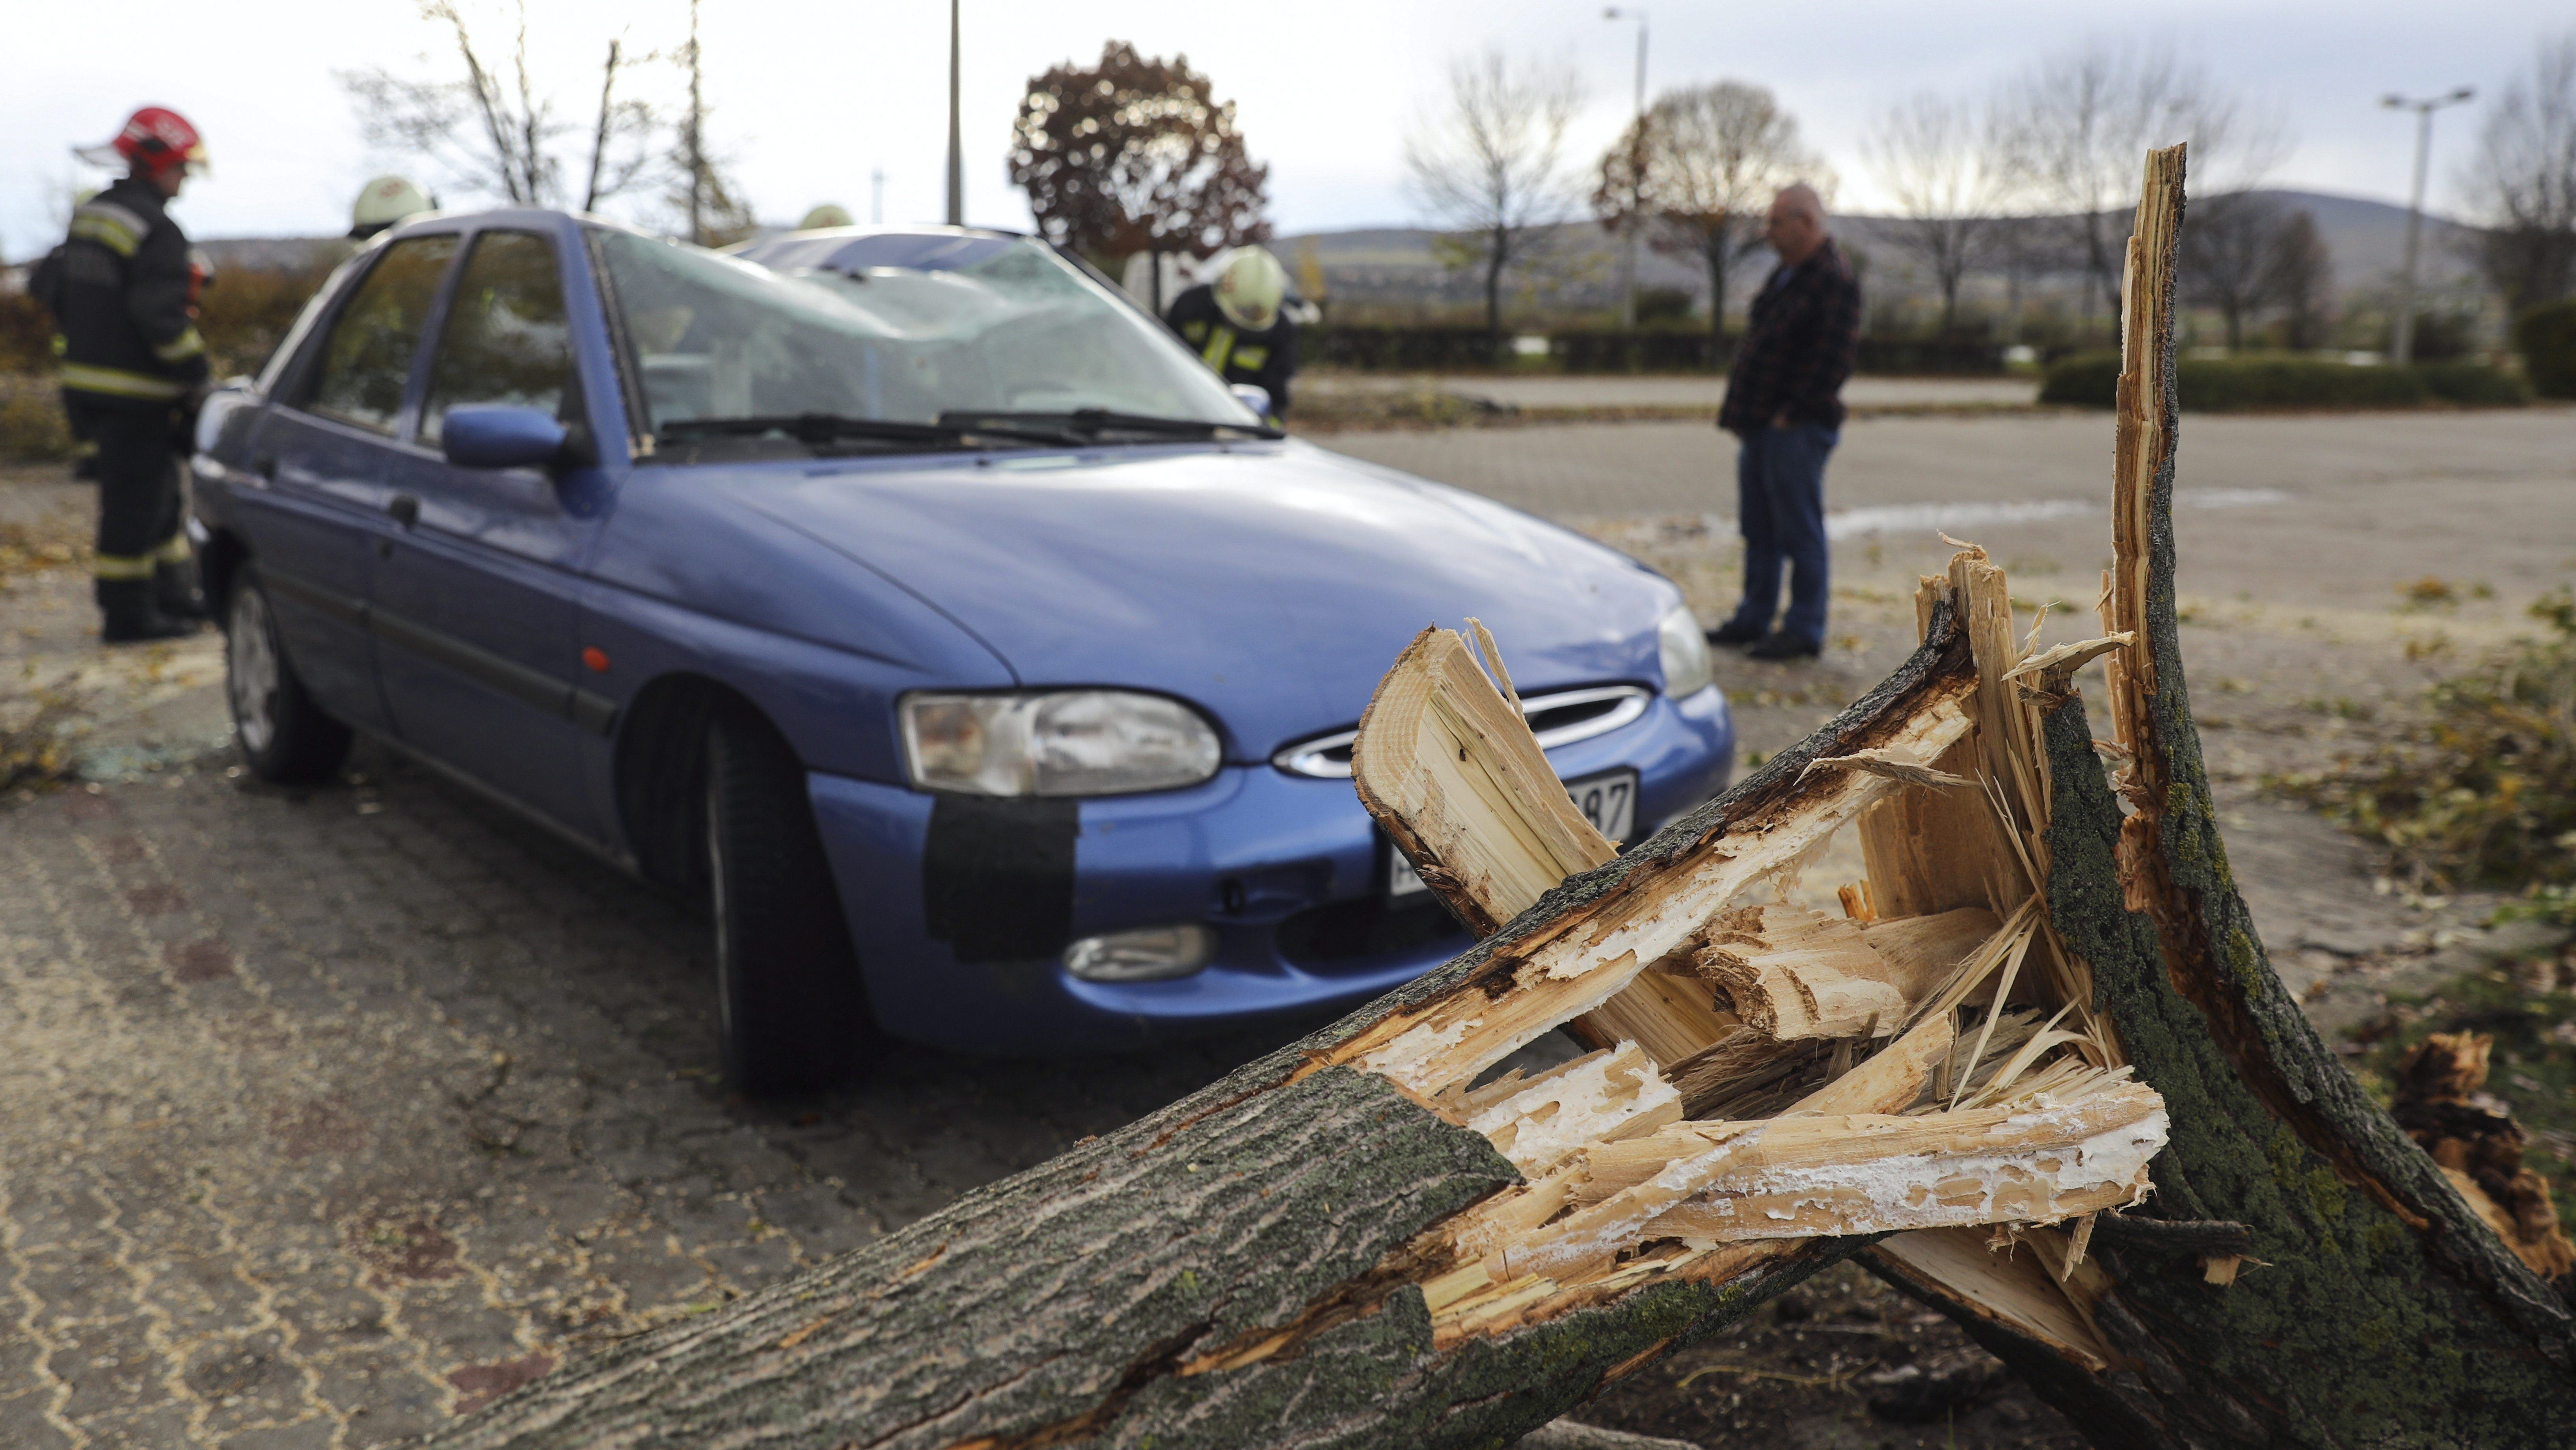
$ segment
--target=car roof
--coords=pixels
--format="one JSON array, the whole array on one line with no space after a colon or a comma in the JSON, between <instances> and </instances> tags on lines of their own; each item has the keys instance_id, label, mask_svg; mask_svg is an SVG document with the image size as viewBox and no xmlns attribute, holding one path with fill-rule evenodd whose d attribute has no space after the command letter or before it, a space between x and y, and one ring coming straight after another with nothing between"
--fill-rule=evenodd
<instances>
[{"instance_id":1,"label":"car roof","mask_svg":"<svg viewBox=\"0 0 2576 1450\"><path fill-rule=\"evenodd\" d=\"M877 267L896 267L919 271L944 271L966 266L1025 240L1025 234L992 228L953 226L910 225L833 227L793 232L751 240L726 249L727 254L783 270L809 269L856 273Z\"/></svg>"},{"instance_id":2,"label":"car roof","mask_svg":"<svg viewBox=\"0 0 2576 1450\"><path fill-rule=\"evenodd\" d=\"M914 224L853 226L795 231L760 237L720 249L722 254L776 268L860 272L879 266L923 271L953 270L980 261L1001 249L1027 239L1027 234L998 228ZM413 217L379 235L377 246L403 237L455 233L496 226L557 230L574 226L655 235L614 219L556 208L506 206L467 211L446 210Z\"/></svg>"}]
</instances>

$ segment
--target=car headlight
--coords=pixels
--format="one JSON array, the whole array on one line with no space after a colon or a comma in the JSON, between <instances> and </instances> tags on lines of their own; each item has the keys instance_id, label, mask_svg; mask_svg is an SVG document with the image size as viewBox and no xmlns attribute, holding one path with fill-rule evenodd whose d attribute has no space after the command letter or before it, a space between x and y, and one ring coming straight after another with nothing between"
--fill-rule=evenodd
<instances>
[{"instance_id":1,"label":"car headlight","mask_svg":"<svg viewBox=\"0 0 2576 1450\"><path fill-rule=\"evenodd\" d=\"M1031 694L913 694L902 699L900 715L911 782L922 789L996 796L1078 797L1130 793L1194 785L1214 776L1222 757L1217 731L1192 708L1165 697L1124 691L1080 690Z\"/></svg>"},{"instance_id":2,"label":"car headlight","mask_svg":"<svg viewBox=\"0 0 2576 1450\"><path fill-rule=\"evenodd\" d=\"M1658 625L1659 655L1667 696L1676 699L1696 693L1713 682L1713 670L1709 646L1696 619L1686 605L1667 614Z\"/></svg>"}]
</instances>

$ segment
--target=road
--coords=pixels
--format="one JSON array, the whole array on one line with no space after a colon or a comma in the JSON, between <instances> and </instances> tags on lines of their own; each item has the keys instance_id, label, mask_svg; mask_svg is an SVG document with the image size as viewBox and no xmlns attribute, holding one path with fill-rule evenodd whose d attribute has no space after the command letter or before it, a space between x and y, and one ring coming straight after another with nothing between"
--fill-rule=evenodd
<instances>
[{"instance_id":1,"label":"road","mask_svg":"<svg viewBox=\"0 0 2576 1450\"><path fill-rule=\"evenodd\" d=\"M695 914L370 747L333 786L286 792L242 780L210 746L221 726L213 640L104 658L87 643L86 580L26 551L77 520L80 495L51 470L0 475L0 657L15 682L0 727L24 720L40 682L95 728L80 748L101 779L0 804L0 1445L217 1445L252 1450L371 1445L422 1429L609 1337L696 1314L1184 1093L1267 1044L1246 1038L1077 1064L990 1063L896 1049L864 1087L778 1108L729 1101L715 1085L707 958ZM2368 721L2314 702L2344 699L2394 712L2426 675L2406 646L2461 652L2510 630L2519 603L2568 577L2576 536L2576 412L2185 421L2185 489L2253 496L2181 513L2191 651L2238 871L2285 973L2327 986L2379 961L2414 962L2468 918L2372 894L2362 849L2312 818L2255 797L2256 776L2367 739ZM1883 671L1909 644L1911 577L1947 555L1934 527L1982 540L2014 569L2017 592L2089 608L2103 543L2109 435L2099 418L2041 416L1856 420L1833 467L1841 578L1835 646L1813 666L1722 665L1754 751L1777 750ZM1332 445L1568 519L1653 560L1712 612L1733 592L1722 439L1703 425L1649 425L1339 435ZM2404 602L2397 586L2429 576L2449 582L2450 601ZM1863 1424L1867 1443L1917 1443L1912 1430Z\"/></svg>"}]
</instances>

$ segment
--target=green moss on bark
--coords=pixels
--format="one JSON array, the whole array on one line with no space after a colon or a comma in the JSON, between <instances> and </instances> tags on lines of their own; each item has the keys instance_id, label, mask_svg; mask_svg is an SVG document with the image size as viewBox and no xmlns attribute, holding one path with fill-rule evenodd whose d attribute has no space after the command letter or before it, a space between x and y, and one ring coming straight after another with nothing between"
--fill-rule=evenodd
<instances>
[{"instance_id":1,"label":"green moss on bark","mask_svg":"<svg viewBox=\"0 0 2576 1450\"><path fill-rule=\"evenodd\" d=\"M2281 989L2224 874L2204 790L2179 780L2167 797L2189 820L2168 826L2168 844L2200 843L2198 889L2226 928L2224 976L2204 989L2232 993L2227 1021L2214 1020L2176 989L2166 950L2147 919L2122 905L2113 855L2121 814L2098 765L2080 704L2069 703L2049 716L2045 735L2055 782L2050 909L2060 934L2094 969L2099 1004L2115 1021L2141 1078L2165 1096L2173 1125L2169 1145L2153 1167L2158 1192L2144 1211L2169 1218L2228 1219L2252 1225L2257 1259L2226 1289L2203 1283L2200 1264L2105 1250L2132 1333L2120 1348L2164 1363L2185 1392L2152 1396L2166 1432L2224 1445L2540 1445L2576 1436L2576 1381L2490 1296L2437 1261L2426 1240L2371 1196L2355 1191L2250 1082L2223 1043L2238 1022L2255 1021L2263 1071L2282 1074L2283 1061L2317 1063L2351 1086ZM2312 1080L2288 1093L2331 1131L2371 1133L2375 1107ZM2305 1051L2274 1053L2274 1043L2303 1035Z\"/></svg>"}]
</instances>

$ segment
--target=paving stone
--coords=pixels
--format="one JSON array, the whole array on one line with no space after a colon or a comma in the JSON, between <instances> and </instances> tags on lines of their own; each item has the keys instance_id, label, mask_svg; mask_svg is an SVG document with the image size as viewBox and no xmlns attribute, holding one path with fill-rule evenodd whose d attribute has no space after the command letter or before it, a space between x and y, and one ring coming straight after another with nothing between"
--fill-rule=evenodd
<instances>
[{"instance_id":1,"label":"paving stone","mask_svg":"<svg viewBox=\"0 0 2576 1450\"><path fill-rule=\"evenodd\" d=\"M221 1450L326 1450L333 1445L339 1434L339 1426L332 1420L318 1415L295 1423L246 1429L220 1439Z\"/></svg>"},{"instance_id":2,"label":"paving stone","mask_svg":"<svg viewBox=\"0 0 2576 1450\"><path fill-rule=\"evenodd\" d=\"M59 1333L59 1347L42 1362L42 1369L69 1391L57 1412L75 1424L87 1418L118 1415L171 1398L162 1380L170 1367L152 1342L150 1321L137 1315L113 1321L73 1325Z\"/></svg>"}]
</instances>

